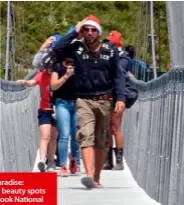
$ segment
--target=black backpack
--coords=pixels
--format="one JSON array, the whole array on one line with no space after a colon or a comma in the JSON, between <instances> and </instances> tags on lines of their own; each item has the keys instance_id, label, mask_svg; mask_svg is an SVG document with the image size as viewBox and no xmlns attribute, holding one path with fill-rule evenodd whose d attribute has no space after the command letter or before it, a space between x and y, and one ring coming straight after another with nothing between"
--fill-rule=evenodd
<instances>
[{"instance_id":1,"label":"black backpack","mask_svg":"<svg viewBox=\"0 0 184 205\"><path fill-rule=\"evenodd\" d=\"M135 85L128 75L129 74L125 71L124 70L125 74L125 82L126 86L125 90L126 100L126 108L128 108L128 109L132 107L136 101L138 97L138 91L135 86ZM120 59L123 59L124 58L128 60L130 59L128 52L124 51L123 51L119 53L120 57Z\"/></svg>"},{"instance_id":2,"label":"black backpack","mask_svg":"<svg viewBox=\"0 0 184 205\"><path fill-rule=\"evenodd\" d=\"M57 65L57 61L55 53L52 49L53 48L47 48L45 49L44 50L42 56L42 66L45 70L46 69L50 68L55 69Z\"/></svg>"},{"instance_id":3,"label":"black backpack","mask_svg":"<svg viewBox=\"0 0 184 205\"><path fill-rule=\"evenodd\" d=\"M126 70L124 70L125 80L125 87L126 103L126 108L128 109L132 107L135 103L138 98L138 91L135 86L132 80L130 79ZM119 51L120 60L124 58L125 59L129 61L130 60L129 53L125 51L121 51L120 53ZM111 42L107 40L104 42L106 43L111 47L109 48L113 48L115 45L116 44Z\"/></svg>"}]
</instances>

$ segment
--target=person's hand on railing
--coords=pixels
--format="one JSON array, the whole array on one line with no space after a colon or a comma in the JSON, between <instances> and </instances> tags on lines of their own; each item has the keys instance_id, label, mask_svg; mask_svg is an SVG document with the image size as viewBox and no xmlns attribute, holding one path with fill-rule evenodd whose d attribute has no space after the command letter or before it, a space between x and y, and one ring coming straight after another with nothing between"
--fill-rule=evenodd
<instances>
[{"instance_id":1,"label":"person's hand on railing","mask_svg":"<svg viewBox=\"0 0 184 205\"><path fill-rule=\"evenodd\" d=\"M17 80L16 82L21 84L24 85L26 80Z\"/></svg>"},{"instance_id":2,"label":"person's hand on railing","mask_svg":"<svg viewBox=\"0 0 184 205\"><path fill-rule=\"evenodd\" d=\"M17 80L16 82L21 84L22 85L27 87L31 87L36 85L36 81L34 79L30 80L26 80L20 79L22 80Z\"/></svg>"},{"instance_id":3,"label":"person's hand on railing","mask_svg":"<svg viewBox=\"0 0 184 205\"><path fill-rule=\"evenodd\" d=\"M130 72L128 72L128 77L131 78L137 78Z\"/></svg>"}]
</instances>

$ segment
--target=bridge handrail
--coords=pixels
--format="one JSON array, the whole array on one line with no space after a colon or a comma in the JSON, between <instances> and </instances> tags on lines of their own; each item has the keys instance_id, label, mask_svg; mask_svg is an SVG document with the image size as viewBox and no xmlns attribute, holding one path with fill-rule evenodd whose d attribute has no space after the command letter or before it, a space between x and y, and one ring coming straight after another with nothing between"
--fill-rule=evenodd
<instances>
[{"instance_id":1,"label":"bridge handrail","mask_svg":"<svg viewBox=\"0 0 184 205\"><path fill-rule=\"evenodd\" d=\"M184 166L184 128L183 124L184 120L184 66L172 69L171 71L158 78L147 83L135 80L132 81L136 86L139 92L139 96L137 101L133 107L125 112L123 120L123 131L125 138L125 158L130 168L135 179L142 188L154 199L164 205L182 205L184 200L184 180L183 176Z\"/></svg>"},{"instance_id":2,"label":"bridge handrail","mask_svg":"<svg viewBox=\"0 0 184 205\"><path fill-rule=\"evenodd\" d=\"M37 124L37 111L40 97L39 94L39 87L30 88L26 88L18 83L16 82L0 79L0 106L1 110L0 119L1 128L0 143L0 172L32 171L33 167L38 148L39 140L39 130Z\"/></svg>"}]
</instances>

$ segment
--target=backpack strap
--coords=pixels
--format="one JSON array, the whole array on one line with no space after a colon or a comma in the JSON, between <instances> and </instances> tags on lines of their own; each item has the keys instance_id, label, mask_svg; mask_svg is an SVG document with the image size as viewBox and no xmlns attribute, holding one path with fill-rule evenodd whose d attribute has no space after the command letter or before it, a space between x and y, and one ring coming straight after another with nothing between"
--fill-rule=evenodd
<instances>
[{"instance_id":1,"label":"backpack strap","mask_svg":"<svg viewBox=\"0 0 184 205\"><path fill-rule=\"evenodd\" d=\"M124 51L122 51L120 52L119 53L120 58L124 53Z\"/></svg>"},{"instance_id":2,"label":"backpack strap","mask_svg":"<svg viewBox=\"0 0 184 205\"><path fill-rule=\"evenodd\" d=\"M130 61L130 57L128 52L126 51L122 51L119 53L120 59L124 59L123 58L128 60L129 61Z\"/></svg>"},{"instance_id":3,"label":"backpack strap","mask_svg":"<svg viewBox=\"0 0 184 205\"><path fill-rule=\"evenodd\" d=\"M113 57L114 52L114 48L115 44L112 42L111 42L107 39L106 39L102 41L102 49L103 53L110 56L110 58Z\"/></svg>"},{"instance_id":4,"label":"backpack strap","mask_svg":"<svg viewBox=\"0 0 184 205\"><path fill-rule=\"evenodd\" d=\"M50 49L45 49L42 55L42 64L45 69L52 68L54 68L56 64L57 60L56 59L56 55L54 51L53 52L52 48L48 48Z\"/></svg>"}]
</instances>

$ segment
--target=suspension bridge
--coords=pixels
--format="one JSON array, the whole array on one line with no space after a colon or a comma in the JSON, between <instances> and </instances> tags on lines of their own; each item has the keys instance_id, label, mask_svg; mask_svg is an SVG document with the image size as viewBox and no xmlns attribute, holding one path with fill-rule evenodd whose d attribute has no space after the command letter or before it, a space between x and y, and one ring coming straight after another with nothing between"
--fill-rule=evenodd
<instances>
[{"instance_id":1,"label":"suspension bridge","mask_svg":"<svg viewBox=\"0 0 184 205\"><path fill-rule=\"evenodd\" d=\"M102 174L103 189L85 190L80 183L80 176L72 176L66 179L58 177L58 205L81 205L86 204L105 205L118 204L133 205L137 204L146 205L183 205L184 199L184 130L183 126L184 118L184 27L184 2L167 2L167 16L170 46L170 51L172 63L172 69L168 72L159 77L146 82L138 80L132 80L139 91L139 98L133 107L125 112L122 129L125 137L125 171L103 171ZM1 127L0 148L0 172L37 172L36 164L38 156L37 153L39 142L39 129L37 123L37 111L40 97L38 88L26 88L12 81L0 79L0 100L1 114L0 123Z\"/></svg>"}]
</instances>

